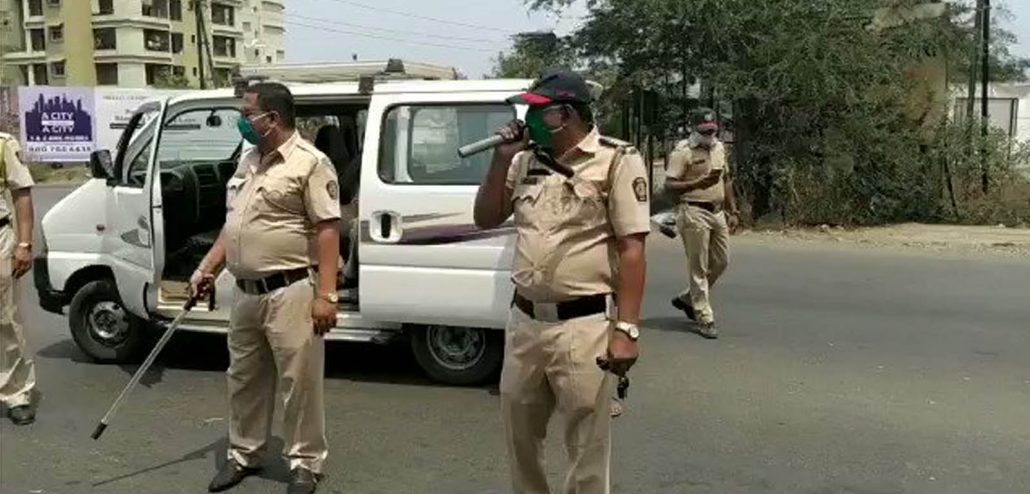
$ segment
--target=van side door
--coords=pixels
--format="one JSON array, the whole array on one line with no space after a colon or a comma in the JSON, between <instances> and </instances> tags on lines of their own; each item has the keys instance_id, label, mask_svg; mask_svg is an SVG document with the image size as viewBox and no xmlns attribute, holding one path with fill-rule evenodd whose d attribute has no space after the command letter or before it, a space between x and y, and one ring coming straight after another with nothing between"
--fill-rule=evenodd
<instances>
[{"instance_id":1,"label":"van side door","mask_svg":"<svg viewBox=\"0 0 1030 494\"><path fill-rule=\"evenodd\" d=\"M153 163L152 143L166 107L166 101L145 103L132 116L119 142L114 163L115 176L108 178L108 199L105 205L105 223L97 226L98 233L102 236L102 252L107 254L123 303L128 310L142 317L148 315L147 291L154 286L157 274L155 268L155 224L151 208L151 194L154 177L151 172Z\"/></svg>"},{"instance_id":2,"label":"van side door","mask_svg":"<svg viewBox=\"0 0 1030 494\"><path fill-rule=\"evenodd\" d=\"M514 246L513 230L509 225L489 231L478 230L473 221L474 198L492 160L490 151L462 159L455 150L462 145L488 137L516 116L516 109L503 101L512 93L493 91L460 93L376 93L372 98L366 129L359 200L360 234L359 302L362 317L389 322L495 328L503 328L511 295L510 268Z\"/></svg>"}]
</instances>

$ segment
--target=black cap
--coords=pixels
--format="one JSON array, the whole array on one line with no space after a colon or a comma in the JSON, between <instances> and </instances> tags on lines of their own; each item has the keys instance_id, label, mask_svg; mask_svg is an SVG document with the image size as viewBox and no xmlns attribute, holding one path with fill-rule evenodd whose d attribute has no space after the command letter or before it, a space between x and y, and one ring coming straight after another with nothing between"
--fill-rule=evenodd
<instances>
[{"instance_id":1,"label":"black cap","mask_svg":"<svg viewBox=\"0 0 1030 494\"><path fill-rule=\"evenodd\" d=\"M544 106L556 103L578 103L589 104L593 102L593 97L589 86L584 78L577 73L567 70L558 69L546 72L533 83L527 92L509 98L506 102L516 104L526 104L532 106Z\"/></svg>"},{"instance_id":2,"label":"black cap","mask_svg":"<svg viewBox=\"0 0 1030 494\"><path fill-rule=\"evenodd\" d=\"M692 111L689 118L689 124L698 130L718 130L718 125L715 112L711 108L702 107Z\"/></svg>"}]
</instances>

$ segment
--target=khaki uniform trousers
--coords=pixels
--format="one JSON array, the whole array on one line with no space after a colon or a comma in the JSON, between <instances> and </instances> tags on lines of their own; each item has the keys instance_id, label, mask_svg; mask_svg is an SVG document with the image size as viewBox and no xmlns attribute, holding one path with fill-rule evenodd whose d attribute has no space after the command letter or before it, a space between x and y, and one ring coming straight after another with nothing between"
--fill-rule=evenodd
<instances>
[{"instance_id":1,"label":"khaki uniform trousers","mask_svg":"<svg viewBox=\"0 0 1030 494\"><path fill-rule=\"evenodd\" d=\"M13 265L12 261L16 240L13 228L10 225L0 228L0 402L11 408L30 404L35 383L35 367L27 348L18 310L17 284L12 275Z\"/></svg>"},{"instance_id":2,"label":"khaki uniform trousers","mask_svg":"<svg viewBox=\"0 0 1030 494\"><path fill-rule=\"evenodd\" d=\"M729 230L724 212L713 213L696 206L684 204L679 206L677 223L687 256L689 275L689 286L680 295L680 299L691 304L695 311L699 322L705 323L714 322L714 314L710 299L710 290L727 268L729 260Z\"/></svg>"},{"instance_id":3,"label":"khaki uniform trousers","mask_svg":"<svg viewBox=\"0 0 1030 494\"><path fill-rule=\"evenodd\" d=\"M259 466L271 428L278 388L284 402L284 453L291 469L301 467L320 474L328 454L325 426L323 394L324 362L324 339L314 334L311 310L315 292L312 280L306 279L262 295L250 295L236 288L228 335L230 365L227 373L230 415L229 428L229 456L245 466Z\"/></svg>"},{"instance_id":4,"label":"khaki uniform trousers","mask_svg":"<svg viewBox=\"0 0 1030 494\"><path fill-rule=\"evenodd\" d=\"M544 467L543 444L550 418L556 407L563 418L565 429L564 442L570 465L562 492L566 494L608 494L610 487L610 430L609 398L614 390L612 375L597 368L596 357L605 355L609 339L609 322L605 313L556 323L541 322L533 319L518 309L512 308L506 333L506 348L500 386L502 410L513 490L517 494L550 494Z\"/></svg>"}]
</instances>

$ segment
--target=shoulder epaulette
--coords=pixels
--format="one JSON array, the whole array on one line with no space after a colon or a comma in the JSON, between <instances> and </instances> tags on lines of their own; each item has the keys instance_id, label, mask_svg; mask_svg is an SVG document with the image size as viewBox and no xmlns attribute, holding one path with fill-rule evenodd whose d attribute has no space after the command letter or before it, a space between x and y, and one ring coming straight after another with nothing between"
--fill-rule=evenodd
<instances>
[{"instance_id":1,"label":"shoulder epaulette","mask_svg":"<svg viewBox=\"0 0 1030 494\"><path fill-rule=\"evenodd\" d=\"M631 143L610 137L606 136L599 136L599 142L602 146L612 148L623 148L625 154L636 154L637 152L636 148Z\"/></svg>"}]
</instances>

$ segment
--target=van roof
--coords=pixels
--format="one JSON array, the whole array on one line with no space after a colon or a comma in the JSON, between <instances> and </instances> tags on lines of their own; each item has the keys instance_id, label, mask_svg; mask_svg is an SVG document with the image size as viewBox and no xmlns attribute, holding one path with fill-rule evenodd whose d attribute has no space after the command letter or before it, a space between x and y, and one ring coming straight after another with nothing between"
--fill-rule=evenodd
<instances>
[{"instance_id":1,"label":"van roof","mask_svg":"<svg viewBox=\"0 0 1030 494\"><path fill-rule=\"evenodd\" d=\"M392 80L376 81L372 94L425 93L488 92L516 92L526 90L532 83L532 79L485 79L481 80ZM351 95L361 95L358 82L319 83L305 83L283 82L297 98L326 95L346 96ZM169 100L169 104L208 99L223 99L236 97L232 87L208 90L200 90L174 96Z\"/></svg>"}]
</instances>

